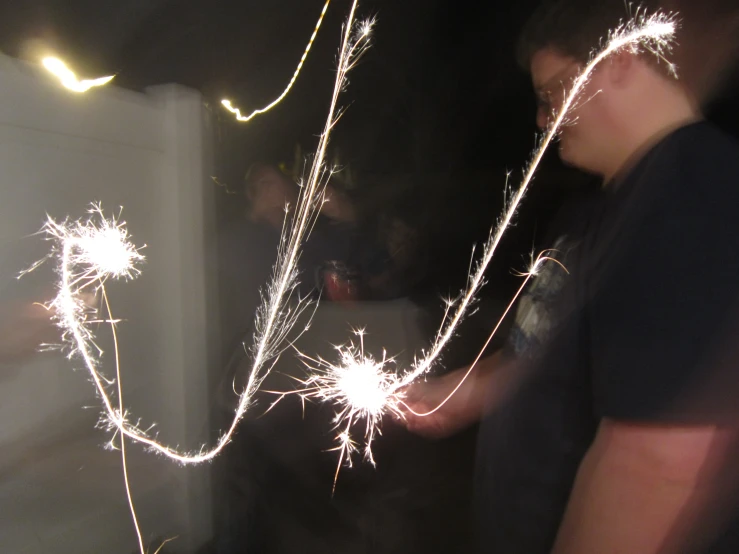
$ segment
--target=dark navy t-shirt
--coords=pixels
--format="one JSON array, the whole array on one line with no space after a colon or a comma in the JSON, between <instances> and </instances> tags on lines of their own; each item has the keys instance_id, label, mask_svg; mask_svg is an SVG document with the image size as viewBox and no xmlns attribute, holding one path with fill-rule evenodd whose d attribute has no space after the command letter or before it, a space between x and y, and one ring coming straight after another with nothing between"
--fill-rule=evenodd
<instances>
[{"instance_id":1,"label":"dark navy t-shirt","mask_svg":"<svg viewBox=\"0 0 739 554\"><path fill-rule=\"evenodd\" d=\"M699 424L739 424L739 257L739 143L703 121L677 130L655 145L622 180L611 183L583 217L582 240L568 261L569 278L559 294L554 309L556 324L550 327L545 345L521 362L519 387L482 423L479 436L476 492L480 551L498 554L545 554L551 550L580 462L593 441L601 418L648 423ZM739 516L707 553L739 553Z\"/></svg>"}]
</instances>

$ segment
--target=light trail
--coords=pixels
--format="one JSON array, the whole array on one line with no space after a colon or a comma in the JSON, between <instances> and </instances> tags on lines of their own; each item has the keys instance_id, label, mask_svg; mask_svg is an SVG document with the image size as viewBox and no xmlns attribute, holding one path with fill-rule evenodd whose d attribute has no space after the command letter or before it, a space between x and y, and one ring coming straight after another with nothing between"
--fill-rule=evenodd
<instances>
[{"instance_id":1,"label":"light trail","mask_svg":"<svg viewBox=\"0 0 739 554\"><path fill-rule=\"evenodd\" d=\"M281 348L307 303L302 299L292 302L298 282L297 264L302 246L314 224L324 198L325 184L332 171L324 164L331 131L339 118L338 99L346 83L346 76L366 49L374 20L354 24L358 0L354 0L344 30L336 79L327 119L307 179L303 182L295 211L285 221L272 278L268 284L265 299L256 316L252 367L231 424L210 449L204 445L196 452L181 452L159 442L140 427L131 423L123 406L120 371L117 367L118 403L117 409L107 389L114 381L106 379L100 372L87 308L81 296L85 289L102 288L108 278L134 278L144 257L130 242L123 223L105 219L99 206L93 206L89 220L58 223L49 218L43 229L56 244L51 256L57 259L60 278L58 295L49 305L70 349L69 356L79 356L83 361L103 402L105 422L110 430L120 434L124 477L140 546L143 547L130 493L125 465L125 437L182 464L197 464L213 459L225 448L263 381L282 352ZM528 187L548 146L566 122L596 66L613 53L628 46L645 48L661 58L670 47L676 24L674 16L658 14L650 16L639 15L610 33L605 47L595 54L574 81L559 111L552 120L524 173L522 182L485 244L481 260L470 274L467 288L453 301L448 302L444 320L429 351L414 363L412 369L399 376L386 369L391 360L384 355L378 361L365 353L362 339L358 350L353 344L339 349L340 361L335 364L305 356L315 373L303 382L302 398L336 403L339 407L334 423L338 432L339 470L343 462L351 463L351 455L358 447L351 437L351 427L360 419L366 419L364 457L373 464L371 445L383 415L390 413L400 415L404 388L429 371L457 330L484 281L484 274ZM310 42L290 83L277 102L286 95L294 81L310 48ZM80 91L85 86L101 86L94 81L78 82ZM538 269L538 260L527 276L527 281ZM320 25L320 19L311 39L312 43Z\"/></svg>"},{"instance_id":2,"label":"light trail","mask_svg":"<svg viewBox=\"0 0 739 554\"><path fill-rule=\"evenodd\" d=\"M441 402L435 407L427 412L421 413L416 412L402 400L400 402L406 410L416 416L423 417L431 415L443 407L453 396L467 379L481 359L490 343L497 333L502 323L526 287L530 280L538 275L543 264L547 262L555 263L561 267L563 271L569 273L563 264L551 256L546 255L549 251L543 251L537 258L527 273L520 275L525 277L522 283L519 287L484 344L468 369L461 378L459 382Z\"/></svg>"},{"instance_id":3,"label":"light trail","mask_svg":"<svg viewBox=\"0 0 739 554\"><path fill-rule=\"evenodd\" d=\"M366 417L368 428L364 435L369 438L366 448L371 449L371 439L375 434L374 427L379 424L378 413L395 412L404 399L403 389L428 372L453 337L484 282L484 274L527 189L537 170L545 151L566 122L571 112L576 108L581 94L596 67L606 58L625 47L644 48L666 61L664 55L671 47L677 25L675 15L637 13L637 15L609 33L607 42L601 50L593 54L585 67L575 79L559 110L550 122L524 173L520 186L507 205L497 225L491 229L490 236L484 247L482 257L468 278L468 285L455 300L447 301L446 311L439 330L429 351L413 365L412 369L399 378L379 365L373 367L373 371L385 373L387 377L375 379L375 390L369 390L373 381L365 381L366 395L385 399L385 405L368 415L361 408L362 399L355 398L338 382L329 378L315 379L309 383L320 390L310 389L310 394L321 399L331 399L343 407L337 416L336 426L343 429L339 434L341 460L357 448L349 433L352 425L358 417ZM342 367L323 363L334 374L349 371L358 371L357 359L340 351ZM429 415L446 403L461 385L461 381L446 399L435 409L423 415ZM538 263L547 257L539 259L527 276L526 281L538 270ZM674 66L668 63L669 70L674 71ZM522 285L516 296L524 289ZM505 311L510 310L512 302Z\"/></svg>"},{"instance_id":4,"label":"light trail","mask_svg":"<svg viewBox=\"0 0 739 554\"><path fill-rule=\"evenodd\" d=\"M213 459L225 448L250 404L252 398L281 352L280 348L307 304L303 298L291 305L298 281L297 264L303 244L311 230L324 199L325 184L331 172L325 166L325 158L331 132L339 117L338 99L346 83L346 76L366 49L374 22L370 20L354 24L358 0L354 0L344 30L335 85L327 119L307 180L302 185L296 209L291 218L286 217L277 258L264 302L257 312L252 366L246 386L240 396L232 423L211 449L204 445L196 452L186 453L160 443L139 426L131 423L122 408L115 408L106 386L114 384L100 373L98 361L94 353L94 335L89 326L89 310L80 296L84 291L103 286L107 278L132 278L140 274L137 266L144 258L130 241L124 224L116 219L106 220L99 205L93 205L88 219L58 223L49 217L42 230L55 244L47 258L57 259L59 278L57 297L47 307L54 313L53 318L61 329L63 342L70 346L69 357L80 356L103 403L103 417L108 429L143 445L154 451L183 464L197 464ZM39 262L26 271L35 270Z\"/></svg>"},{"instance_id":5,"label":"light trail","mask_svg":"<svg viewBox=\"0 0 739 554\"><path fill-rule=\"evenodd\" d=\"M45 57L42 61L43 66L52 74L58 78L64 87L73 92L82 93L86 92L92 88L99 87L107 84L114 79L115 75L91 79L79 80L76 75L61 59L54 57Z\"/></svg>"},{"instance_id":6,"label":"light trail","mask_svg":"<svg viewBox=\"0 0 739 554\"><path fill-rule=\"evenodd\" d=\"M428 371L437 360L445 347L453 336L484 281L484 274L505 232L508 228L524 195L534 176L546 150L563 125L598 64L609 56L627 46L643 47L664 59L663 53L670 48L676 28L675 16L658 13L651 16L639 15L625 23L610 33L605 47L593 56L581 73L576 77L557 115L550 124L524 173L522 182L503 214L497 226L491 230L491 235L484 247L482 258L470 278L468 287L453 304L458 304L452 318L445 324L443 323L429 352L395 386L396 390L403 388Z\"/></svg>"},{"instance_id":7,"label":"light trail","mask_svg":"<svg viewBox=\"0 0 739 554\"><path fill-rule=\"evenodd\" d=\"M322 23L328 8L331 0L326 0L313 32L289 83L280 95L274 100L263 108L257 109L247 116L242 115L240 110L232 105L231 101L227 99L223 99L221 103L227 110L236 116L236 120L242 122L247 122L256 116L265 113L273 108L281 102L289 93L297 79L308 56Z\"/></svg>"},{"instance_id":8,"label":"light trail","mask_svg":"<svg viewBox=\"0 0 739 554\"><path fill-rule=\"evenodd\" d=\"M364 350L364 330L360 329L353 332L360 339L358 348L352 341L347 345L335 347L339 355L339 362L333 363L319 357L311 357L299 352L299 356L309 370L309 376L304 380L298 380L302 388L284 393L268 391L279 395L271 407L288 395L298 395L304 401L330 402L337 405L339 409L333 420L338 445L333 449L340 452L333 485L334 490L341 466L345 461L350 468L352 464L351 455L358 450L356 442L351 438L351 427L360 420L365 420L364 445L363 452L365 460L375 465L371 447L376 434L380 434L379 424L384 414L393 414L397 417L402 417L401 402L399 395L390 393L399 378L394 373L386 370L387 365L394 362L384 351L381 358L376 360Z\"/></svg>"},{"instance_id":9,"label":"light trail","mask_svg":"<svg viewBox=\"0 0 739 554\"><path fill-rule=\"evenodd\" d=\"M117 321L113 319L109 301L103 282L99 286L107 313L106 322L110 325L114 348L114 358L118 399L118 414L125 414L123 398L118 339L116 328ZM128 472L125 441L125 437L121 434L120 439L120 446L122 469L125 489L132 520L137 537L140 554L146 554L142 535L130 487ZM113 440L111 440L109 445L113 446Z\"/></svg>"}]
</instances>

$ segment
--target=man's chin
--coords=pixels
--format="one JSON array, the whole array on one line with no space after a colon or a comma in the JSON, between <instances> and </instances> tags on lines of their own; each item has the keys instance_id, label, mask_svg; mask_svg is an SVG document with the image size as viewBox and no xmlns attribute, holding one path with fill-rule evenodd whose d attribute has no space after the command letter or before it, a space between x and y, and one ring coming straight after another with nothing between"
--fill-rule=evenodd
<instances>
[{"instance_id":1,"label":"man's chin","mask_svg":"<svg viewBox=\"0 0 739 554\"><path fill-rule=\"evenodd\" d=\"M558 154L560 159L565 165L572 166L577 166L573 158L572 158L570 150L568 148L566 143L560 141L558 145Z\"/></svg>"},{"instance_id":2,"label":"man's chin","mask_svg":"<svg viewBox=\"0 0 739 554\"><path fill-rule=\"evenodd\" d=\"M571 150L568 150L566 146L564 146L560 143L558 152L561 162L566 166L571 167L585 172L592 173L582 162L582 160L578 160L576 156L574 156Z\"/></svg>"}]
</instances>

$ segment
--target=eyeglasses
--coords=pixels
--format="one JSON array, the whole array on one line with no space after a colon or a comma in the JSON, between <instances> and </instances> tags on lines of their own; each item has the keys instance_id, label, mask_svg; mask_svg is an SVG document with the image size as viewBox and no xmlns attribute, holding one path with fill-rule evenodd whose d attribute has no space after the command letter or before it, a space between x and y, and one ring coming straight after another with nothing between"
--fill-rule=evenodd
<instances>
[{"instance_id":1,"label":"eyeglasses","mask_svg":"<svg viewBox=\"0 0 739 554\"><path fill-rule=\"evenodd\" d=\"M574 63L564 68L554 75L545 83L536 88L537 109L545 113L547 117L553 114L555 106L562 101L567 91L568 86L576 77L581 69L580 64Z\"/></svg>"}]
</instances>

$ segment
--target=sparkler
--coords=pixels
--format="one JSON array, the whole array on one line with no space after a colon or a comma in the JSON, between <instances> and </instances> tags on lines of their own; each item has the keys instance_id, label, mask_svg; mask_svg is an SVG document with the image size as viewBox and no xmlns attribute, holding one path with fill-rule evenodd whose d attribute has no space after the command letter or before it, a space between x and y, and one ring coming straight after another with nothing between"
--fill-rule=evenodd
<instances>
[{"instance_id":1,"label":"sparkler","mask_svg":"<svg viewBox=\"0 0 739 554\"><path fill-rule=\"evenodd\" d=\"M135 278L139 273L138 265L144 261L144 257L130 241L124 222L115 217L106 220L99 204L93 204L89 210L90 216L87 220L67 221L58 223L49 217L42 230L55 243L47 258L58 258L60 262L57 268L60 278L57 297L46 306L52 314L52 318L61 329L63 342L70 347L68 354L70 358L79 356L83 359L98 392L104 403L108 422L123 422L125 418L117 337L105 286L106 279ZM114 343L116 377L114 381L106 378L99 370L99 362L92 349L95 345L91 323L98 322L95 309L91 308L84 298L84 294L94 290L101 292L109 317L104 321L111 325ZM120 436L120 447L123 477L129 506L141 554L145 553L143 540L130 490L124 437ZM114 408L112 400L106 389L117 382L118 408ZM43 260L22 273L36 269ZM108 445L113 449L115 435Z\"/></svg>"},{"instance_id":2,"label":"sparkler","mask_svg":"<svg viewBox=\"0 0 739 554\"><path fill-rule=\"evenodd\" d=\"M312 394L321 399L331 399L343 407L337 416L336 427L344 429L339 435L341 459L356 448L348 432L356 417L367 414L361 407L367 398L383 398L384 404L375 408L367 419L367 444L364 456L371 460L371 439L375 434L373 427L378 424L383 413L396 412L403 399L403 389L430 370L456 332L484 283L484 274L505 232L508 228L548 146L568 121L571 112L577 107L581 94L595 69L602 61L614 53L625 48L644 48L666 62L665 53L670 50L677 24L675 14L656 13L650 16L642 12L610 32L604 47L592 54L589 62L575 79L558 112L554 113L524 173L521 184L506 206L496 226L491 229L490 235L484 246L481 259L469 274L467 287L457 297L446 302L446 311L439 330L429 350L403 375L397 378L381 366L373 365L373 370L387 376L365 381L364 395L357 397L340 382L326 377L316 379L308 384L326 390L311 390ZM340 350L342 366L331 366L331 375L362 371L356 357ZM525 284L538 270L538 264L547 257L539 259L532 267L516 296L522 291ZM438 407L424 415L429 415L444 404L461 386L461 382ZM674 66L667 61L670 70L674 72ZM504 316L513 305L509 304ZM500 321L493 332L499 328Z\"/></svg>"},{"instance_id":3,"label":"sparkler","mask_svg":"<svg viewBox=\"0 0 739 554\"><path fill-rule=\"evenodd\" d=\"M43 229L56 245L48 256L59 260L59 293L49 306L55 313L54 319L61 328L63 341L70 346L70 356L81 357L105 406L103 417L110 429L182 464L198 464L212 459L220 453L230 440L239 422L246 412L252 398L271 368L270 362L281 354L281 345L294 326L307 302L303 298L291 305L297 284L297 265L302 245L310 231L324 199L325 184L331 171L326 169L324 161L331 132L339 116L337 106L340 93L344 87L347 75L367 47L374 21L354 22L358 0L354 0L345 27L334 90L327 120L307 179L302 185L297 207L291 218L286 218L272 280L268 286L265 299L257 314L253 349L254 358L247 384L241 395L232 423L213 448L202 446L196 453L184 453L162 444L148 435L147 431L131 423L126 412L115 408L105 386L114 383L102 377L94 351L94 335L88 324L89 310L79 295L93 286L102 287L108 277L134 278L139 272L137 265L144 258L129 240L124 224L114 219L106 221L99 206L93 205L91 214L99 216L99 223L92 217L84 221L58 223L49 218ZM36 269L40 261L27 271Z\"/></svg>"},{"instance_id":4,"label":"sparkler","mask_svg":"<svg viewBox=\"0 0 739 554\"><path fill-rule=\"evenodd\" d=\"M302 246L314 223L321 205L326 180L332 171L325 166L325 155L331 132L340 115L336 105L348 73L366 48L373 24L372 20L356 25L354 21L358 0L354 0L344 31L337 75L326 124L320 138L316 154L292 216L286 220L271 281L257 316L252 368L230 426L210 449L202 445L197 452L185 453L160 443L144 429L131 423L121 397L119 366L116 380L107 379L100 371L93 332L90 328L93 313L80 296L86 290L103 289L107 278L134 278L144 257L129 240L125 225L114 218L106 221L99 206L93 206L89 220L57 223L49 218L43 229L56 243L51 255L59 261L59 293L49 306L69 348L69 357L81 357L103 402L103 424L120 435L122 458L125 467L125 437L182 464L197 464L213 459L225 448L272 365L282 352L281 347L307 303L302 298L292 303L297 284L297 264ZM455 333L484 282L484 274L534 175L546 149L566 121L596 66L609 55L627 46L644 47L660 57L669 49L675 29L674 17L657 14L649 17L642 15L624 24L610 34L606 46L593 56L581 74L576 78L559 111L550 124L524 173L522 182L484 246L482 258L470 276L467 288L454 300L449 301L443 322L429 351L414 363L411 370L399 376L387 369L392 360L385 355L376 360L364 352L363 332L359 332L360 346L349 345L338 349L340 361L335 363L303 356L314 373L303 382L302 398L336 403L340 407L334 421L340 455L337 473L344 461L351 464L351 455L359 449L351 436L351 428L360 418L366 422L364 457L373 464L371 445L384 414L402 415L403 388L429 371ZM53 60L46 67L62 79L62 84L80 92L109 81L113 77L79 82L63 63ZM327 1L311 40L289 85L276 102L257 113L262 113L284 98L297 77L328 5ZM114 406L109 389L116 381L118 385L118 407ZM129 491L129 501L143 552L143 548ZM539 266L537 261L527 275L527 281ZM108 321L115 333L114 319Z\"/></svg>"},{"instance_id":5,"label":"sparkler","mask_svg":"<svg viewBox=\"0 0 739 554\"><path fill-rule=\"evenodd\" d=\"M81 93L87 92L91 88L103 86L113 80L115 76L108 76L92 79L87 79L79 80L75 74L61 59L54 57L47 57L42 60L43 66L51 73L56 76L64 87L74 92Z\"/></svg>"},{"instance_id":6,"label":"sparkler","mask_svg":"<svg viewBox=\"0 0 739 554\"><path fill-rule=\"evenodd\" d=\"M224 98L221 102L224 107L230 112L236 116L237 121L243 122L247 122L256 116L264 113L272 109L284 99L290 91L296 81L307 58L323 21L331 0L326 0L313 32L296 68L291 79L286 87L278 97L266 106L260 109L257 109L247 116L242 115L238 108L234 108L230 100Z\"/></svg>"},{"instance_id":7,"label":"sparkler","mask_svg":"<svg viewBox=\"0 0 739 554\"><path fill-rule=\"evenodd\" d=\"M565 266L555 258L549 255L554 250L544 250L532 263L529 269L526 273L520 273L519 276L525 278L519 287L484 344L470 366L461 378L458 383L442 401L435 407L427 412L421 413L416 412L407 404L401 400L404 409L416 416L423 417L431 415L443 407L461 387L462 385L472 372L482 357L490 343L495 336L502 323L531 279L539 274L544 263L551 262L560 266L562 270L569 274Z\"/></svg>"},{"instance_id":8,"label":"sparkler","mask_svg":"<svg viewBox=\"0 0 739 554\"><path fill-rule=\"evenodd\" d=\"M365 460L375 465L371 447L376 434L381 432L379 425L383 415L391 414L402 418L401 397L391 392L398 381L397 374L386 371L387 365L394 362L384 350L381 359L376 360L364 350L364 328L353 331L359 339L359 347L352 342L343 346L336 346L340 361L334 364L320 357L314 358L298 352L309 371L309 376L304 380L299 380L302 387L298 390L281 393L270 391L279 396L270 409L287 395L297 394L303 402L312 400L335 403L340 408L333 420L338 445L333 449L340 452L333 485L334 490L341 466L345 460L351 468L352 462L351 456L358 450L357 443L352 439L351 428L358 420L366 420L363 452Z\"/></svg>"},{"instance_id":9,"label":"sparkler","mask_svg":"<svg viewBox=\"0 0 739 554\"><path fill-rule=\"evenodd\" d=\"M406 386L420 376L428 372L454 334L475 298L476 294L484 283L484 274L505 232L508 228L548 146L558 133L576 104L597 65L606 58L627 46L643 47L664 59L664 52L670 48L676 25L674 16L658 13L651 16L639 15L610 32L606 46L599 52L593 55L590 61L573 82L571 88L558 112L549 125L524 174L521 184L505 210L497 226L491 229L490 237L484 246L482 257L471 277L468 286L454 302L449 303L449 309L456 303L457 307L450 319L445 319L428 354L416 363L414 368L399 381L396 390Z\"/></svg>"},{"instance_id":10,"label":"sparkler","mask_svg":"<svg viewBox=\"0 0 739 554\"><path fill-rule=\"evenodd\" d=\"M308 177L302 185L297 205L291 218L286 217L271 281L256 317L256 330L252 349L253 363L246 387L241 394L231 425L211 449L201 446L196 453L184 453L161 443L149 435L149 430L132 423L123 403L117 337L104 285L108 278L134 278L140 273L138 267L145 258L130 241L125 225L116 218L106 219L99 205L91 205L89 219L57 223L50 216L42 230L54 244L49 255L21 274L34 270L48 258L58 261L58 294L48 305L52 318L62 330L62 343L68 347L68 357L81 357L104 407L100 425L114 432L108 446L115 448L114 439L119 435L125 487L141 553L145 552L128 480L125 440L129 439L182 464L197 464L213 459L229 442L238 424L245 414L255 393L281 353L280 348L307 304L304 298L292 303L297 284L297 267L302 245L310 232L324 200L325 185L332 171L325 166L325 157L331 132L340 115L337 107L339 96L346 83L346 77L368 46L374 19L354 24L358 0L353 0L343 35L335 84L327 119ZM92 318L96 312L86 305L83 294L92 290L102 291L114 340L116 379L107 379L99 369L99 356L103 353L95 344L91 323L100 321ZM117 383L118 408L114 404L108 388ZM52 62L51 67L58 69L63 66ZM369 406L361 414L368 415ZM62 73L70 81L70 75Z\"/></svg>"}]
</instances>

